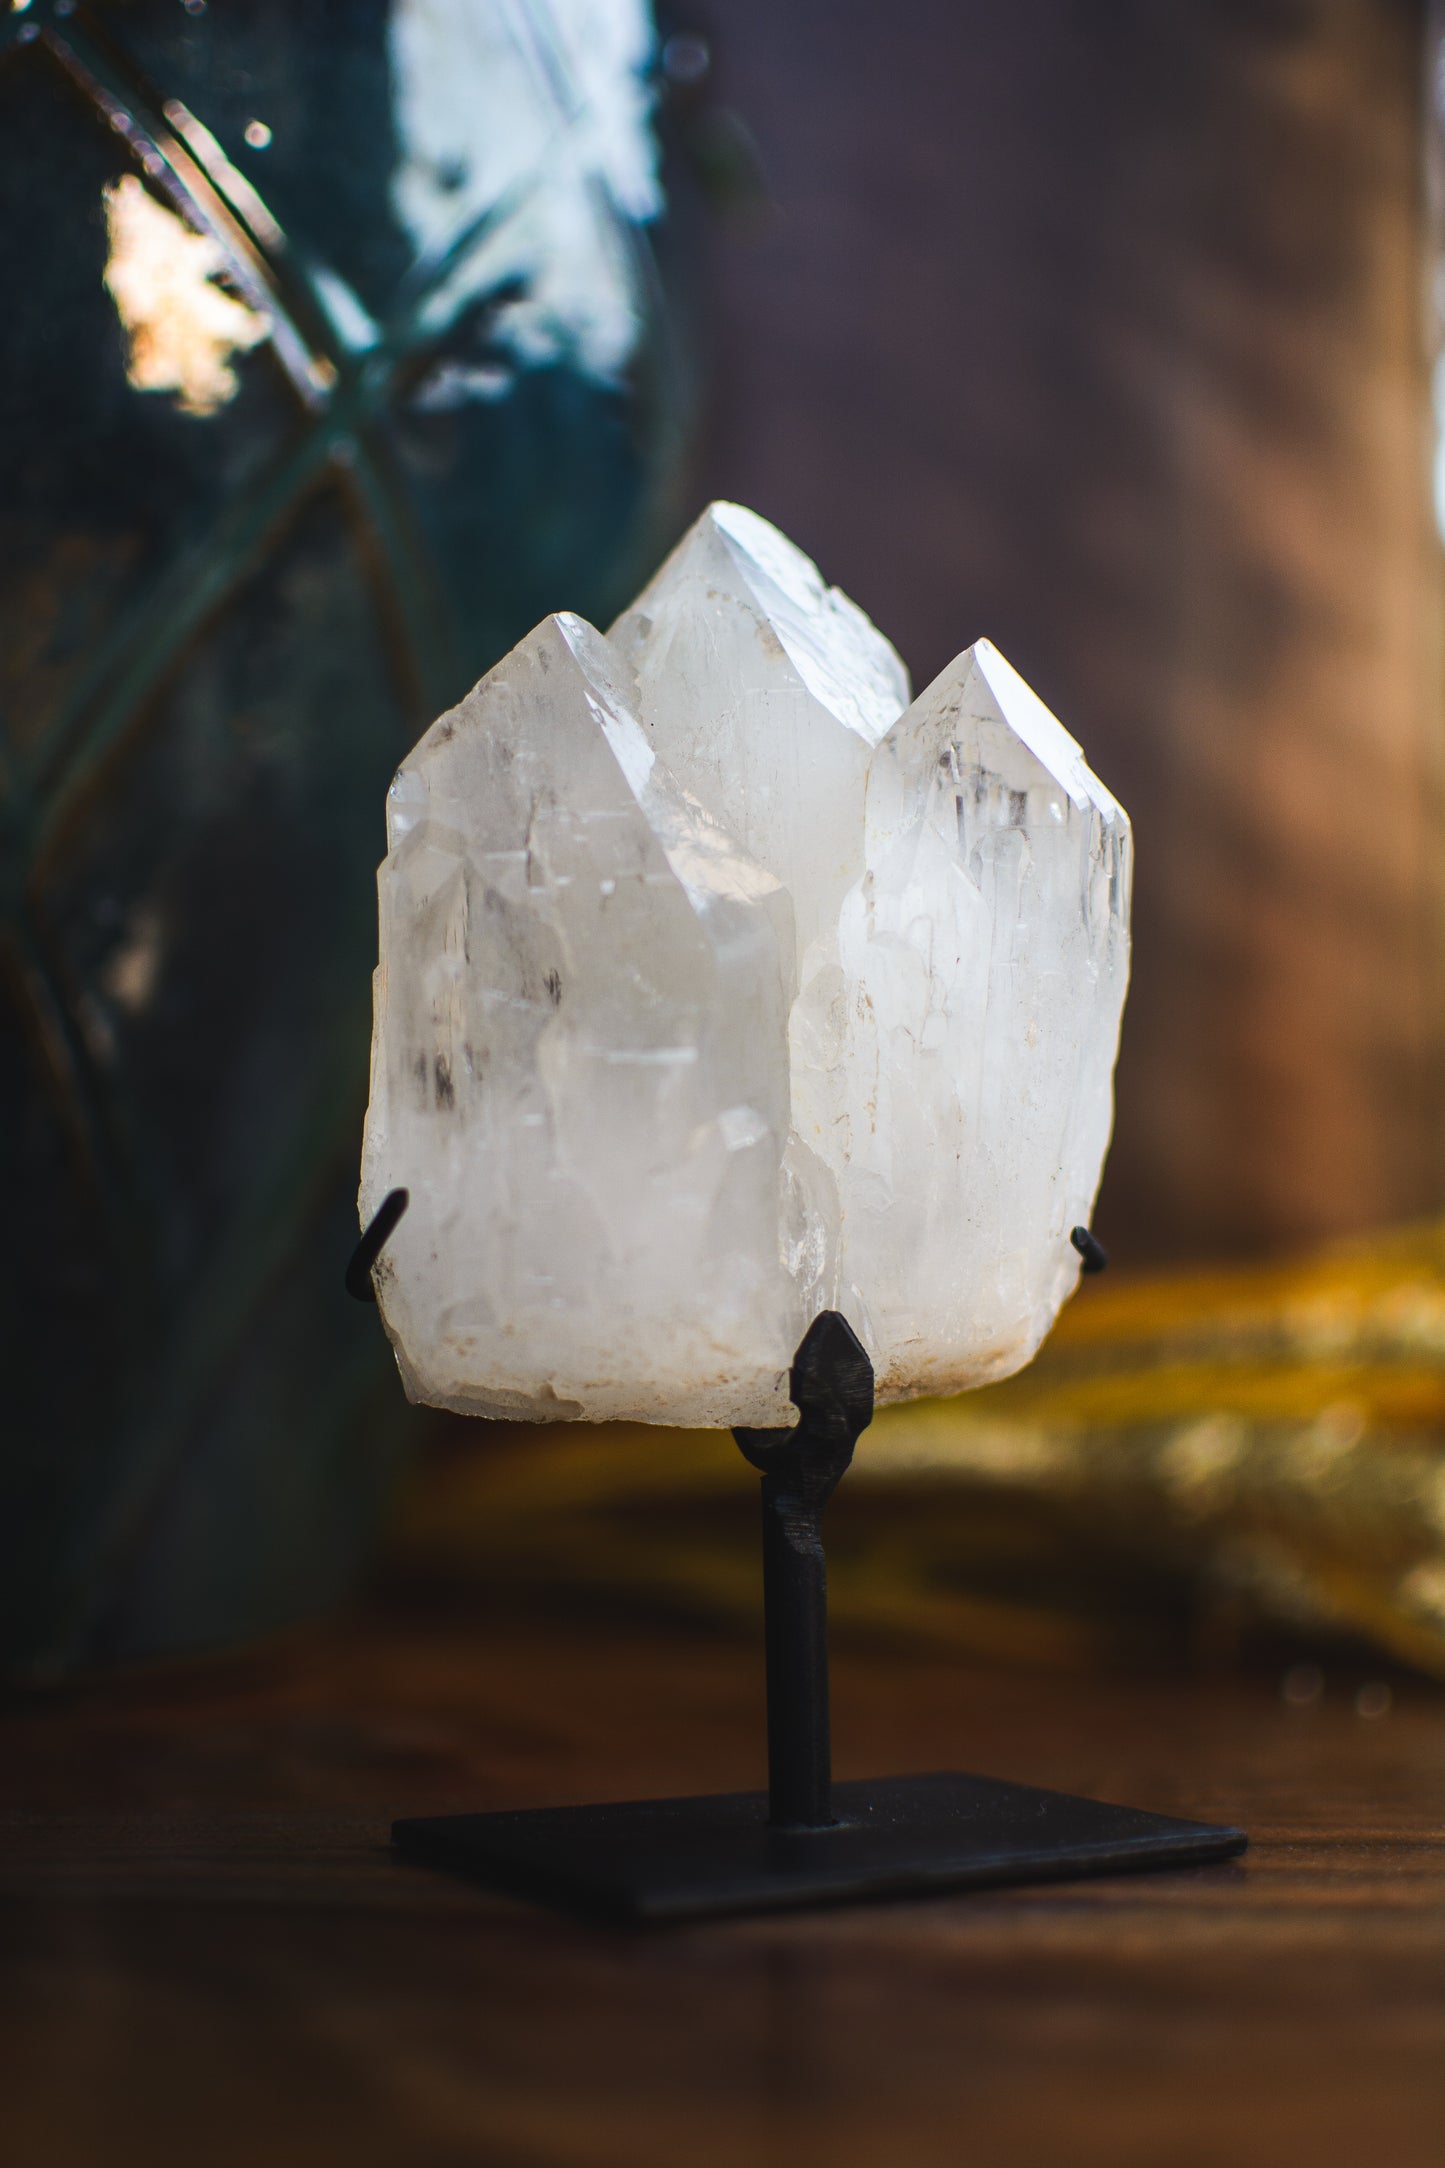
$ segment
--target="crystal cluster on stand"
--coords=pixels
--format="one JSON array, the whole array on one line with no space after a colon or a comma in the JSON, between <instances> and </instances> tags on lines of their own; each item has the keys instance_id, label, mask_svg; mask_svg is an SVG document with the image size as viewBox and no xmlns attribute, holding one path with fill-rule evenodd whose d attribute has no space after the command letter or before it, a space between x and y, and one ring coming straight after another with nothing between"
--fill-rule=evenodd
<instances>
[{"instance_id":1,"label":"crystal cluster on stand","mask_svg":"<svg viewBox=\"0 0 1445 2168\"><path fill-rule=\"evenodd\" d=\"M1113 1069L1128 969L1130 823L1059 722L990 643L980 639L911 702L907 672L886 639L786 538L750 511L712 505L607 637L566 613L545 621L422 738L393 782L379 887L381 943L360 1204L363 1224L396 1186L411 1200L375 1275L382 1313L412 1397L482 1415L786 1426L788 1363L819 1309L841 1309L873 1358L880 1400L963 1390L1027 1363L1077 1279L1070 1229L1089 1218L1111 1127Z\"/></svg>"}]
</instances>

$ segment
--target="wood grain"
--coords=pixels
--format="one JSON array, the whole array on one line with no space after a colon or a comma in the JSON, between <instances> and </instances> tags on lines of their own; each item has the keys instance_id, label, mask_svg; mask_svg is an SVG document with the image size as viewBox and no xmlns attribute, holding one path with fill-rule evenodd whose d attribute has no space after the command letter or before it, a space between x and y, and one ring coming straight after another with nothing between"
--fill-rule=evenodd
<instances>
[{"instance_id":1,"label":"wood grain","mask_svg":"<svg viewBox=\"0 0 1445 2168\"><path fill-rule=\"evenodd\" d=\"M836 1665L835 1724L840 1775L954 1765L1247 1824L1255 1842L1231 1868L635 1935L574 1925L398 1863L383 1842L395 1814L740 1786L759 1780L762 1746L758 1649L666 1630L376 1615L253 1663L10 1709L0 1721L0 1799L3 1803L0 2154L19 2168L135 2168L486 2163L641 2168L752 2162L1098 2168L1275 2168L1284 2160L1438 2168L1445 2149L1445 1697L1402 1680L1386 1717L1357 1715L1352 1677L1331 1677L1317 1706L1287 1707L1274 1677L1230 1682L1126 1681L982 1671L845 1649Z\"/></svg>"}]
</instances>

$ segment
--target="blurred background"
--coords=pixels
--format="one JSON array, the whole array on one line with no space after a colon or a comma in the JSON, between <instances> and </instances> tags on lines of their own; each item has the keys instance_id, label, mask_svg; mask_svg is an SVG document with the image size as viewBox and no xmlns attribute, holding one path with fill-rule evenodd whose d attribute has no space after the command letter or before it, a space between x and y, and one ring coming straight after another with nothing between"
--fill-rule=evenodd
<instances>
[{"instance_id":1,"label":"blurred background","mask_svg":"<svg viewBox=\"0 0 1445 2168\"><path fill-rule=\"evenodd\" d=\"M385 1538L393 1585L749 1615L751 1487L726 1438L421 1423L407 1415L375 1318L346 1304L385 779L419 730L551 607L608 619L708 497L738 498L777 522L888 631L919 684L988 633L1061 716L1135 819L1136 957L1099 1227L1120 1277L1081 1294L1034 1372L965 1403L889 1413L832 1512L842 1626L1048 1661L1145 1660L1343 1640L1445 1670L1445 1237L1441 557L1433 503L1439 33L1407 0L1182 0L1178 6L739 0L651 16L639 0L15 1L1 23L0 718L6 877L0 981L0 1136L9 1227L0 1560L6 1668L24 1681L252 1638L336 1600Z\"/></svg>"},{"instance_id":2,"label":"blurred background","mask_svg":"<svg viewBox=\"0 0 1445 2168\"><path fill-rule=\"evenodd\" d=\"M1131 811L1138 836L1135 965L1100 1228L1131 1261L1252 1255L1432 1210L1442 1186L1439 547L1430 516L1430 247L1425 228L1426 24L1410 5L1269 0L1095 9L1046 0L1008 6L734 3L714 13L717 92L754 131L770 190L769 215L719 248L710 288L714 385L697 493L740 496L797 537L894 638L919 684L986 631L1064 718Z\"/></svg>"}]
</instances>

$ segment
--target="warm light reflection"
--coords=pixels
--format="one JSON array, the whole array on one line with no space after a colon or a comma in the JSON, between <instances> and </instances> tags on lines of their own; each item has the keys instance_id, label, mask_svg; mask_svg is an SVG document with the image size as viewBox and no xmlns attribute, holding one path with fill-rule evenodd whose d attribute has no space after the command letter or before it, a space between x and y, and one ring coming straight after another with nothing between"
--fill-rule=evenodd
<instances>
[{"instance_id":1,"label":"warm light reflection","mask_svg":"<svg viewBox=\"0 0 1445 2168\"><path fill-rule=\"evenodd\" d=\"M163 927L159 912L152 906L142 904L137 908L125 938L110 958L103 976L104 989L114 1004L131 1014L140 1014L148 1007L157 988L163 953Z\"/></svg>"},{"instance_id":2,"label":"warm light reflection","mask_svg":"<svg viewBox=\"0 0 1445 2168\"><path fill-rule=\"evenodd\" d=\"M139 391L175 393L181 410L200 417L211 414L234 398L240 384L230 357L258 345L272 330L269 316L219 287L214 280L227 267L223 250L213 238L193 232L178 216L154 199L136 176L125 176L103 190L110 252L103 277L127 338L127 380Z\"/></svg>"}]
</instances>

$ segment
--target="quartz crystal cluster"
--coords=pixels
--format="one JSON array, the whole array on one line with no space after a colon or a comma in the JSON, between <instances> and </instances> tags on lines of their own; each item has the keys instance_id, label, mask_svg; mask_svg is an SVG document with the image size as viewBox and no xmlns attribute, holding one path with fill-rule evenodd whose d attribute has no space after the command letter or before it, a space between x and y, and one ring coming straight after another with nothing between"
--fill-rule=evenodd
<instances>
[{"instance_id":1,"label":"quartz crystal cluster","mask_svg":"<svg viewBox=\"0 0 1445 2168\"><path fill-rule=\"evenodd\" d=\"M1130 824L1063 727L991 644L980 639L912 701L905 667L871 622L774 528L741 507L711 506L607 637L570 614L547 619L423 737L392 784L380 888L381 946L360 1205L363 1223L396 1186L411 1202L375 1273L382 1313L412 1397L484 1415L786 1426L790 1356L820 1308L841 1309L873 1357L881 1400L957 1390L1009 1374L1030 1359L1076 1281L1070 1229L1089 1218L1112 1122L1112 1074L1128 968Z\"/></svg>"}]
</instances>

